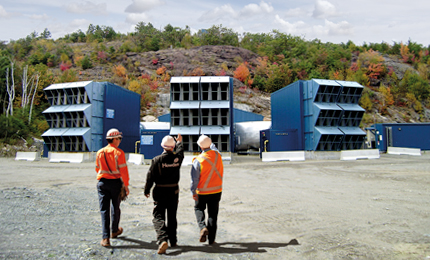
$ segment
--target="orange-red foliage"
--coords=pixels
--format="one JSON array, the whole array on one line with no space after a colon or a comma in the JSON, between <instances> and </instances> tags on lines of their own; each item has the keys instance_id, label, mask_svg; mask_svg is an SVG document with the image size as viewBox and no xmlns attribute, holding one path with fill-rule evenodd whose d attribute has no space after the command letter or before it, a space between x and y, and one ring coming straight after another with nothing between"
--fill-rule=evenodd
<instances>
[{"instance_id":1,"label":"orange-red foliage","mask_svg":"<svg viewBox=\"0 0 430 260\"><path fill-rule=\"evenodd\" d=\"M382 73L384 72L384 68L382 63L377 63L379 64L371 64L369 65L367 75L368 73L369 78L378 79L381 74Z\"/></svg>"},{"instance_id":2,"label":"orange-red foliage","mask_svg":"<svg viewBox=\"0 0 430 260\"><path fill-rule=\"evenodd\" d=\"M246 79L248 79L250 72L248 68L248 64L246 62L241 64L240 64L234 72L234 78L235 78L239 80L244 83Z\"/></svg>"},{"instance_id":3,"label":"orange-red foliage","mask_svg":"<svg viewBox=\"0 0 430 260\"><path fill-rule=\"evenodd\" d=\"M158 75L162 75L166 72L167 68L165 66L161 66L163 67L158 68L156 72Z\"/></svg>"},{"instance_id":4,"label":"orange-red foliage","mask_svg":"<svg viewBox=\"0 0 430 260\"><path fill-rule=\"evenodd\" d=\"M123 77L126 77L126 70L124 66L120 65L116 66L114 66L114 72L117 76L125 78Z\"/></svg>"}]
</instances>

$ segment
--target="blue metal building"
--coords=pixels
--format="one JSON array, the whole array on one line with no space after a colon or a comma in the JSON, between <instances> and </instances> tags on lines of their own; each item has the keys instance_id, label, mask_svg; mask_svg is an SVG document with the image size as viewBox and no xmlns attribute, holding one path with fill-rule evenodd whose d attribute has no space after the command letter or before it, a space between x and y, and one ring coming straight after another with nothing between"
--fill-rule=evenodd
<instances>
[{"instance_id":1,"label":"blue metal building","mask_svg":"<svg viewBox=\"0 0 430 260\"><path fill-rule=\"evenodd\" d=\"M242 110L235 108L233 108L233 117L234 123L256 121L262 121L264 120L264 116L255 113ZM171 121L170 114L171 113L169 113L158 117L158 121L161 122L169 122Z\"/></svg>"},{"instance_id":2,"label":"blue metal building","mask_svg":"<svg viewBox=\"0 0 430 260\"><path fill-rule=\"evenodd\" d=\"M233 79L229 77L171 77L170 100L170 120L171 124L170 135L176 135L180 132L183 137L183 142L185 151L192 152L197 152L199 148L196 143L199 135L204 134L208 135L217 146L219 150L227 152L234 150L233 125Z\"/></svg>"},{"instance_id":3,"label":"blue metal building","mask_svg":"<svg viewBox=\"0 0 430 260\"><path fill-rule=\"evenodd\" d=\"M50 128L46 132L42 134L45 144L49 151L62 152L89 152L98 150L107 144L105 137L106 132L111 128L118 128L123 134L123 140L120 147L126 152L134 152L134 143L140 139L139 125L140 119L140 95L116 85L108 82L100 82L84 81L82 82L64 83L51 85L44 89L45 94L51 106L43 112Z\"/></svg>"},{"instance_id":4,"label":"blue metal building","mask_svg":"<svg viewBox=\"0 0 430 260\"><path fill-rule=\"evenodd\" d=\"M382 124L376 124L366 129L374 134L375 140L373 147L385 152L386 152L388 147L418 148L422 150L430 150L430 123L384 123Z\"/></svg>"},{"instance_id":5,"label":"blue metal building","mask_svg":"<svg viewBox=\"0 0 430 260\"><path fill-rule=\"evenodd\" d=\"M141 127L140 154L144 155L145 159L151 159L158 155L159 155L163 152L163 148L161 146L161 140L165 137L163 136L169 135L170 131L170 123L164 122L150 122L148 123L140 123Z\"/></svg>"},{"instance_id":6,"label":"blue metal building","mask_svg":"<svg viewBox=\"0 0 430 260\"><path fill-rule=\"evenodd\" d=\"M266 144L267 151L284 151L297 150L320 151L332 151L358 149L362 148L366 134L359 127L362 118L365 110L358 105L359 100L364 87L355 82L313 79L306 81L297 81L271 94L272 128L267 130L261 131L261 142Z\"/></svg>"}]
</instances>

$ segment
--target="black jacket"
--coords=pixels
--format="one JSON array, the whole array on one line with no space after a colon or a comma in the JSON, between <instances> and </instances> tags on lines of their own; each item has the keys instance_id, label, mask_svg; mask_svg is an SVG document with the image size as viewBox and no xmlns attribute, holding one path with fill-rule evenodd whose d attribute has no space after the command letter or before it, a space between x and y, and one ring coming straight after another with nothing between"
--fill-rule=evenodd
<instances>
[{"instance_id":1,"label":"black jacket","mask_svg":"<svg viewBox=\"0 0 430 260\"><path fill-rule=\"evenodd\" d=\"M145 195L149 194L152 187L155 182L155 187L153 191L153 197L155 201L163 199L167 199L173 195L178 194L179 190L178 183L180 179L180 169L182 162L184 158L184 151L182 142L177 143L174 152L164 152L160 155L153 158L151 165L148 171L147 176L144 192Z\"/></svg>"}]
</instances>

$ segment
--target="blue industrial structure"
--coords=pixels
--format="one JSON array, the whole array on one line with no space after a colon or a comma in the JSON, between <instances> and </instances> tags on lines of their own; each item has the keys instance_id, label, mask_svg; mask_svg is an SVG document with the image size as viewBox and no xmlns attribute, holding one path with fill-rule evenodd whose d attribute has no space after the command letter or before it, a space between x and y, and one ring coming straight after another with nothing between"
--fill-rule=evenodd
<instances>
[{"instance_id":1,"label":"blue industrial structure","mask_svg":"<svg viewBox=\"0 0 430 260\"><path fill-rule=\"evenodd\" d=\"M359 100L364 87L355 82L313 79L306 81L299 80L271 94L272 128L260 132L262 147L265 147L266 151L286 151L297 150L320 151L332 151L358 149L362 148L366 134L359 127L362 118L365 110L358 105Z\"/></svg>"},{"instance_id":2,"label":"blue industrial structure","mask_svg":"<svg viewBox=\"0 0 430 260\"><path fill-rule=\"evenodd\" d=\"M161 141L165 135L169 135L170 131L170 122L140 122L140 131L141 135L140 144L140 148L139 153L144 155L145 159L151 159L158 155L159 155L163 152L163 148L161 146Z\"/></svg>"},{"instance_id":3,"label":"blue industrial structure","mask_svg":"<svg viewBox=\"0 0 430 260\"><path fill-rule=\"evenodd\" d=\"M229 77L171 77L170 100L170 119L171 125L170 134L173 135L180 133L183 137L184 150L190 152L197 152L199 149L196 142L200 134L207 134L217 146L220 151L234 151L233 124L233 79Z\"/></svg>"},{"instance_id":4,"label":"blue industrial structure","mask_svg":"<svg viewBox=\"0 0 430 260\"><path fill-rule=\"evenodd\" d=\"M118 128L123 134L123 140L120 147L126 152L134 152L134 143L139 140L140 104L140 95L116 85L108 82L100 82L84 81L82 82L64 83L51 85L44 89L45 94L51 106L43 112L50 128L42 135L45 145L49 151L61 152L87 152L96 151L107 144L105 137L106 132L111 128Z\"/></svg>"},{"instance_id":5,"label":"blue industrial structure","mask_svg":"<svg viewBox=\"0 0 430 260\"><path fill-rule=\"evenodd\" d=\"M372 143L372 147L380 150L386 152L388 147L420 148L422 150L430 150L430 123L384 123L372 125L370 128L365 129L374 133L375 144Z\"/></svg>"},{"instance_id":6,"label":"blue industrial structure","mask_svg":"<svg viewBox=\"0 0 430 260\"><path fill-rule=\"evenodd\" d=\"M264 116L255 113L242 110L235 108L233 108L233 116L234 124L236 123L243 122L258 121L262 121L264 120ZM170 116L170 113L166 114L158 117L158 121L161 122L169 122L169 124L171 120Z\"/></svg>"}]
</instances>

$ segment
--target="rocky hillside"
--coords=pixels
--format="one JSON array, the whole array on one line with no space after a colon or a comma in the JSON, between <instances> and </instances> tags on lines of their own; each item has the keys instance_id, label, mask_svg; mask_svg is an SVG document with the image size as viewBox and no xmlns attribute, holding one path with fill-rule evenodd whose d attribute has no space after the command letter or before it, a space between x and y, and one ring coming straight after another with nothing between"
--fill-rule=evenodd
<instances>
[{"instance_id":1,"label":"rocky hillside","mask_svg":"<svg viewBox=\"0 0 430 260\"><path fill-rule=\"evenodd\" d=\"M172 49L141 53L129 52L124 55L115 57L110 61L116 64L122 64L127 68L128 73L132 73L137 77L143 74L153 75L159 77L155 71L162 66L166 67L170 75L174 76L191 75L202 75L211 76L218 75L222 69L226 76L233 76L234 70L241 62L247 62L252 69L258 65L257 61L258 55L248 50L241 48L229 46L202 46L189 49ZM248 88L241 82L235 79L234 82L234 106L243 110L263 115L266 120L270 120L270 94ZM366 127L374 123L381 123L396 122L400 123L409 122L430 122L430 110L423 106L423 112L419 114L411 108L403 107L390 106L384 115L380 114L376 108L367 115L366 120L363 120L362 127ZM142 111L142 115L149 115L155 117L168 113L169 101L169 90L167 81L164 87L160 87L157 100L149 110ZM113 75L110 68L106 67L98 66L81 72L80 76L80 80L110 80ZM385 65L390 68L395 72L400 80L408 69L414 69L411 65L403 63L398 57L384 55ZM381 82L377 81L371 81L374 91ZM381 95L376 90L375 95ZM112 41L111 46L116 44Z\"/></svg>"}]
</instances>

